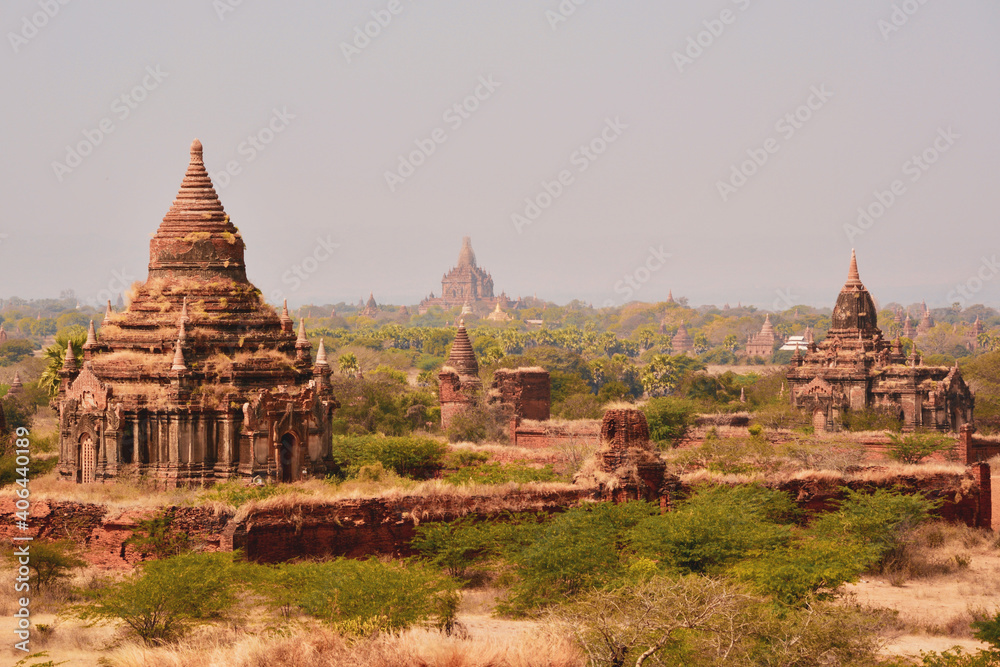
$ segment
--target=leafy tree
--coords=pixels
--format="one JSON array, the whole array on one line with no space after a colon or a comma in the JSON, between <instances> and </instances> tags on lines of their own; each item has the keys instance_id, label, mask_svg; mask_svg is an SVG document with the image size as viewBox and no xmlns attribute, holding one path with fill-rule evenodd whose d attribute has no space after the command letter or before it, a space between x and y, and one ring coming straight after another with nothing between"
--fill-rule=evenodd
<instances>
[{"instance_id":1,"label":"leafy tree","mask_svg":"<svg viewBox=\"0 0 1000 667\"><path fill-rule=\"evenodd\" d=\"M442 466L443 458L448 449L446 445L434 439L423 437L397 437L373 435L369 436L335 436L331 447L331 457L341 478L353 477L363 467L377 463L401 476L424 478L434 475Z\"/></svg>"},{"instance_id":2,"label":"leafy tree","mask_svg":"<svg viewBox=\"0 0 1000 667\"><path fill-rule=\"evenodd\" d=\"M39 593L50 588L58 581L70 578L73 569L85 566L86 562L79 557L79 546L70 540L58 540L56 541L36 541L31 543L28 567L34 572L32 584L34 590ZM13 552L9 552L8 557L13 563L17 563L17 557Z\"/></svg>"},{"instance_id":3,"label":"leafy tree","mask_svg":"<svg viewBox=\"0 0 1000 667\"><path fill-rule=\"evenodd\" d=\"M665 354L658 354L642 369L641 378L643 389L651 396L662 396L673 391L680 379L678 367L673 358Z\"/></svg>"},{"instance_id":4,"label":"leafy tree","mask_svg":"<svg viewBox=\"0 0 1000 667\"><path fill-rule=\"evenodd\" d=\"M10 366L33 354L35 347L30 340L22 338L8 340L0 346L0 366Z\"/></svg>"},{"instance_id":5,"label":"leafy tree","mask_svg":"<svg viewBox=\"0 0 1000 667\"><path fill-rule=\"evenodd\" d=\"M159 559L177 555L191 548L191 539L186 532L172 529L173 521L173 516L165 510L162 510L149 519L139 520L131 535L124 543L131 545L144 556L150 556Z\"/></svg>"},{"instance_id":6,"label":"leafy tree","mask_svg":"<svg viewBox=\"0 0 1000 667\"><path fill-rule=\"evenodd\" d=\"M72 344L77 359L81 359L83 354L83 346L86 341L88 330L80 325L73 325L57 332L54 344L45 349L43 356L46 362L46 368L42 373L38 385L48 392L49 396L54 398L58 392L61 379L59 374L62 369L63 363L68 345Z\"/></svg>"},{"instance_id":7,"label":"leafy tree","mask_svg":"<svg viewBox=\"0 0 1000 667\"><path fill-rule=\"evenodd\" d=\"M338 360L338 366L341 373L347 375L352 375L357 373L359 369L358 359L354 353L347 353L340 356Z\"/></svg>"},{"instance_id":8,"label":"leafy tree","mask_svg":"<svg viewBox=\"0 0 1000 667\"><path fill-rule=\"evenodd\" d=\"M688 400L668 397L650 399L643 409L648 423L651 439L662 445L673 445L680 441L695 422L696 407Z\"/></svg>"},{"instance_id":9,"label":"leafy tree","mask_svg":"<svg viewBox=\"0 0 1000 667\"><path fill-rule=\"evenodd\" d=\"M224 616L232 610L238 601L237 593L239 581L231 553L201 553L180 555L143 564L137 571L124 579L99 589L79 591L88 601L71 607L71 613L86 621L103 622L122 621L140 638L149 645L159 644L182 636L195 624Z\"/></svg>"}]
</instances>

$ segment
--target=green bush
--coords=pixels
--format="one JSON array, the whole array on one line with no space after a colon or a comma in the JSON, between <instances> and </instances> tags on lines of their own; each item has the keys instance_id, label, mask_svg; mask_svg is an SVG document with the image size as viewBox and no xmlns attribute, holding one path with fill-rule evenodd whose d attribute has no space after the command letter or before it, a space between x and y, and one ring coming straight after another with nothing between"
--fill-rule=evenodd
<instances>
[{"instance_id":1,"label":"green bush","mask_svg":"<svg viewBox=\"0 0 1000 667\"><path fill-rule=\"evenodd\" d=\"M908 494L900 491L881 489L869 494L844 488L845 497L839 501L835 510L821 515L814 520L811 529L817 536L847 545L851 540L861 548L863 562L869 567L884 563L890 555L901 547L903 534L928 519L931 512L941 503L929 500L920 494Z\"/></svg>"},{"instance_id":2,"label":"green bush","mask_svg":"<svg viewBox=\"0 0 1000 667\"><path fill-rule=\"evenodd\" d=\"M0 456L0 488L13 483L22 477L16 462L16 455L12 452ZM58 463L58 457L41 458L31 455L27 476L29 480L34 479L46 474L55 468Z\"/></svg>"},{"instance_id":3,"label":"green bush","mask_svg":"<svg viewBox=\"0 0 1000 667\"><path fill-rule=\"evenodd\" d=\"M863 572L867 564L863 552L856 543L804 537L782 549L776 550L739 563L735 569L738 575L755 585L757 589L787 605L793 605L809 599L826 599L832 596L834 590L842 584L853 581Z\"/></svg>"},{"instance_id":4,"label":"green bush","mask_svg":"<svg viewBox=\"0 0 1000 667\"><path fill-rule=\"evenodd\" d=\"M508 441L509 416L502 405L485 403L481 401L476 401L460 412L453 416L446 432L449 442L470 442L474 443L489 442L504 442Z\"/></svg>"},{"instance_id":5,"label":"green bush","mask_svg":"<svg viewBox=\"0 0 1000 667\"><path fill-rule=\"evenodd\" d=\"M668 397L650 399L643 409L649 426L650 438L661 445L671 445L675 444L684 437L689 429L693 426L697 409L694 403L688 400Z\"/></svg>"},{"instance_id":6,"label":"green bush","mask_svg":"<svg viewBox=\"0 0 1000 667\"><path fill-rule=\"evenodd\" d=\"M456 583L430 566L419 563L385 563L373 558L364 561L341 558L321 563L286 563L274 566L253 566L248 574L254 588L273 606L279 608L297 608L307 614L330 623L340 631L350 634L370 634L376 632L397 632L420 622L433 621L436 625L448 627L454 622Z\"/></svg>"},{"instance_id":7,"label":"green bush","mask_svg":"<svg viewBox=\"0 0 1000 667\"><path fill-rule=\"evenodd\" d=\"M888 457L906 464L915 464L920 462L925 458L939 452L946 452L955 448L955 440L943 435L930 433L916 433L904 435L891 434L887 451Z\"/></svg>"},{"instance_id":8,"label":"green bush","mask_svg":"<svg viewBox=\"0 0 1000 667\"><path fill-rule=\"evenodd\" d=\"M718 573L741 560L777 549L788 543L792 536L790 523L796 517L796 508L787 494L757 486L714 486L699 488L693 496L679 503L675 511L662 515L652 516L640 522L629 535L629 543L638 555L652 558L684 573Z\"/></svg>"},{"instance_id":9,"label":"green bush","mask_svg":"<svg viewBox=\"0 0 1000 667\"><path fill-rule=\"evenodd\" d=\"M513 613L521 613L537 607L563 601L565 597L596 587L603 586L622 577L628 568L630 557L625 551L625 538L629 531L647 517L659 511L659 507L643 502L632 502L623 504L601 503L574 508L541 525L532 543L508 555L515 567L516 581L511 590L511 596L501 607Z\"/></svg>"},{"instance_id":10,"label":"green bush","mask_svg":"<svg viewBox=\"0 0 1000 667\"><path fill-rule=\"evenodd\" d=\"M294 491L303 492L285 485L267 483L262 485L248 484L243 481L235 479L215 485L203 493L203 498L212 501L218 501L235 507L239 507L249 502L262 500Z\"/></svg>"},{"instance_id":11,"label":"green bush","mask_svg":"<svg viewBox=\"0 0 1000 667\"><path fill-rule=\"evenodd\" d=\"M554 471L550 463L541 468L512 464L502 465L498 463L488 463L480 465L465 467L444 476L443 481L450 484L457 485L474 483L483 484L503 484L512 482L521 484L535 482L567 481Z\"/></svg>"},{"instance_id":12,"label":"green bush","mask_svg":"<svg viewBox=\"0 0 1000 667\"><path fill-rule=\"evenodd\" d=\"M449 522L437 522L421 523L416 529L416 534L411 543L411 547L432 564L446 569L454 576L460 576L476 563L486 563L523 548L532 542L540 529L540 521L546 517L527 513L514 514L507 513L489 520L481 520L476 517L465 517Z\"/></svg>"},{"instance_id":13,"label":"green bush","mask_svg":"<svg viewBox=\"0 0 1000 667\"><path fill-rule=\"evenodd\" d=\"M412 478L429 478L441 469L447 449L446 445L433 439L424 437L397 437L370 435L368 436L334 436L331 455L337 469L336 475L342 479L354 477L362 467L378 463L387 470L391 470L400 476Z\"/></svg>"},{"instance_id":14,"label":"green bush","mask_svg":"<svg viewBox=\"0 0 1000 667\"><path fill-rule=\"evenodd\" d=\"M58 581L70 578L73 569L84 566L86 562L79 557L79 545L69 540L59 540L55 541L35 541L30 544L30 556L28 566L34 573L30 583L33 592L38 593L48 589ZM12 564L18 564L17 555L11 550L7 555Z\"/></svg>"},{"instance_id":15,"label":"green bush","mask_svg":"<svg viewBox=\"0 0 1000 667\"><path fill-rule=\"evenodd\" d=\"M849 410L844 412L842 419L845 429L852 432L867 431L884 431L901 432L903 424L902 417L898 410L888 408L872 407L859 410Z\"/></svg>"},{"instance_id":16,"label":"green bush","mask_svg":"<svg viewBox=\"0 0 1000 667\"><path fill-rule=\"evenodd\" d=\"M190 549L192 541L186 532L172 529L173 521L173 516L164 509L149 519L140 520L125 543L132 546L144 556L151 556L158 559L165 558L179 554Z\"/></svg>"},{"instance_id":17,"label":"green bush","mask_svg":"<svg viewBox=\"0 0 1000 667\"><path fill-rule=\"evenodd\" d=\"M96 622L122 621L139 637L148 644L158 644L181 637L195 624L225 617L237 605L240 582L238 568L231 553L202 553L181 555L146 563L125 579L95 590L78 591L87 601L70 608L70 613L84 620Z\"/></svg>"}]
</instances>

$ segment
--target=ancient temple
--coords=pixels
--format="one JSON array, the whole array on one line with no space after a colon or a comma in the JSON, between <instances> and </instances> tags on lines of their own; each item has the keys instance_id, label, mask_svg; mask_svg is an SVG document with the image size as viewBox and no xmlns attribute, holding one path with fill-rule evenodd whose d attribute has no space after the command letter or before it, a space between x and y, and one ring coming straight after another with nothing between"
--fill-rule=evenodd
<instances>
[{"instance_id":1,"label":"ancient temple","mask_svg":"<svg viewBox=\"0 0 1000 667\"><path fill-rule=\"evenodd\" d=\"M925 334L931 330L935 324L935 323L924 301L921 305L922 309L922 313L921 320L917 327L917 334L920 335Z\"/></svg>"},{"instance_id":2,"label":"ancient temple","mask_svg":"<svg viewBox=\"0 0 1000 667\"><path fill-rule=\"evenodd\" d=\"M463 240L457 265L442 277L441 296L435 297L433 293L419 303L419 313L426 312L427 308L435 305L447 308L469 305L474 310L485 312L493 308L494 304L502 301L504 306L509 306L509 301L504 294L498 299L493 292L494 287L492 276L477 264L470 237L466 236Z\"/></svg>"},{"instance_id":3,"label":"ancient temple","mask_svg":"<svg viewBox=\"0 0 1000 667\"><path fill-rule=\"evenodd\" d=\"M958 431L961 426L972 423L974 399L957 366L924 366L918 354L904 355L900 340L886 341L877 325L877 312L871 295L860 280L855 254L852 250L848 278L837 299L830 328L824 341L809 345L805 354L796 351L787 375L793 405L811 413L816 431L837 430L846 411L876 407L899 415L907 431L919 428Z\"/></svg>"},{"instance_id":4,"label":"ancient temple","mask_svg":"<svg viewBox=\"0 0 1000 667\"><path fill-rule=\"evenodd\" d=\"M236 476L291 481L311 472L326 472L330 454L332 412L338 405L329 388L330 368L322 342L314 363L302 320L296 333L286 307L280 315L262 299L261 293L246 277L243 239L220 203L204 165L200 141L191 144L189 164L176 198L151 241L147 281L134 287L128 307L119 313L109 307L98 332L91 322L81 361L68 346L57 403L60 417L60 478L78 482L104 481L123 474L142 474L166 486L203 484Z\"/></svg>"},{"instance_id":5,"label":"ancient temple","mask_svg":"<svg viewBox=\"0 0 1000 667\"><path fill-rule=\"evenodd\" d=\"M369 298L364 307L358 315L375 319L380 312L380 308L373 296L373 292L370 292Z\"/></svg>"},{"instance_id":6,"label":"ancient temple","mask_svg":"<svg viewBox=\"0 0 1000 667\"><path fill-rule=\"evenodd\" d=\"M773 350L776 339L774 330L769 318L769 314L767 314L764 323L760 332L748 337L746 345L746 353L748 357L760 357L766 360L770 360L773 354Z\"/></svg>"},{"instance_id":7,"label":"ancient temple","mask_svg":"<svg viewBox=\"0 0 1000 667\"><path fill-rule=\"evenodd\" d=\"M683 322L681 322L676 333L672 338L671 342L672 352L674 355L693 353L694 349L694 343L693 339L688 332Z\"/></svg>"},{"instance_id":8,"label":"ancient temple","mask_svg":"<svg viewBox=\"0 0 1000 667\"><path fill-rule=\"evenodd\" d=\"M441 407L441 416L442 428L447 429L455 416L469 407L477 398L482 387L477 359L464 325L460 323L448 359L439 373L439 400Z\"/></svg>"},{"instance_id":9,"label":"ancient temple","mask_svg":"<svg viewBox=\"0 0 1000 667\"><path fill-rule=\"evenodd\" d=\"M967 341L966 345L970 351L976 351L979 347L979 336L983 333L984 329L978 314L975 321L971 326L966 336L967 337Z\"/></svg>"}]
</instances>

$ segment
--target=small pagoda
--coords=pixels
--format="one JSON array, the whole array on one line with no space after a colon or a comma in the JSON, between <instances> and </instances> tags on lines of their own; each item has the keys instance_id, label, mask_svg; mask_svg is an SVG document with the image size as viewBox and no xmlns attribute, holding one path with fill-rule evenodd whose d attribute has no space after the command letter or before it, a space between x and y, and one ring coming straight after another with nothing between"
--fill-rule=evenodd
<instances>
[{"instance_id":1,"label":"small pagoda","mask_svg":"<svg viewBox=\"0 0 1000 667\"><path fill-rule=\"evenodd\" d=\"M57 401L60 418L60 478L81 483L110 480L124 474L143 475L169 487L206 484L235 476L290 481L327 470L330 454L332 412L339 405L330 392L330 368L322 342L314 362L302 319L296 332L286 305L280 316L246 277L243 239L222 206L204 165L200 141L191 144L189 164L176 198L151 241L147 281L134 285L128 306L122 313L109 307L98 331L91 322L81 360L67 346Z\"/></svg>"}]
</instances>

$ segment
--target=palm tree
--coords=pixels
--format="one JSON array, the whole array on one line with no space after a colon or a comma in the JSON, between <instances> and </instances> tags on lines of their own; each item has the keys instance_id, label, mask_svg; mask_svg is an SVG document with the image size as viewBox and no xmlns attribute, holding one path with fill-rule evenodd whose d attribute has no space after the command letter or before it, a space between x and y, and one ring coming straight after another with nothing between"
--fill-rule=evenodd
<instances>
[{"instance_id":1,"label":"palm tree","mask_svg":"<svg viewBox=\"0 0 1000 667\"><path fill-rule=\"evenodd\" d=\"M354 353L347 353L339 357L338 364L339 362L339 370L346 375L352 375L357 373L359 369L358 359Z\"/></svg>"}]
</instances>

